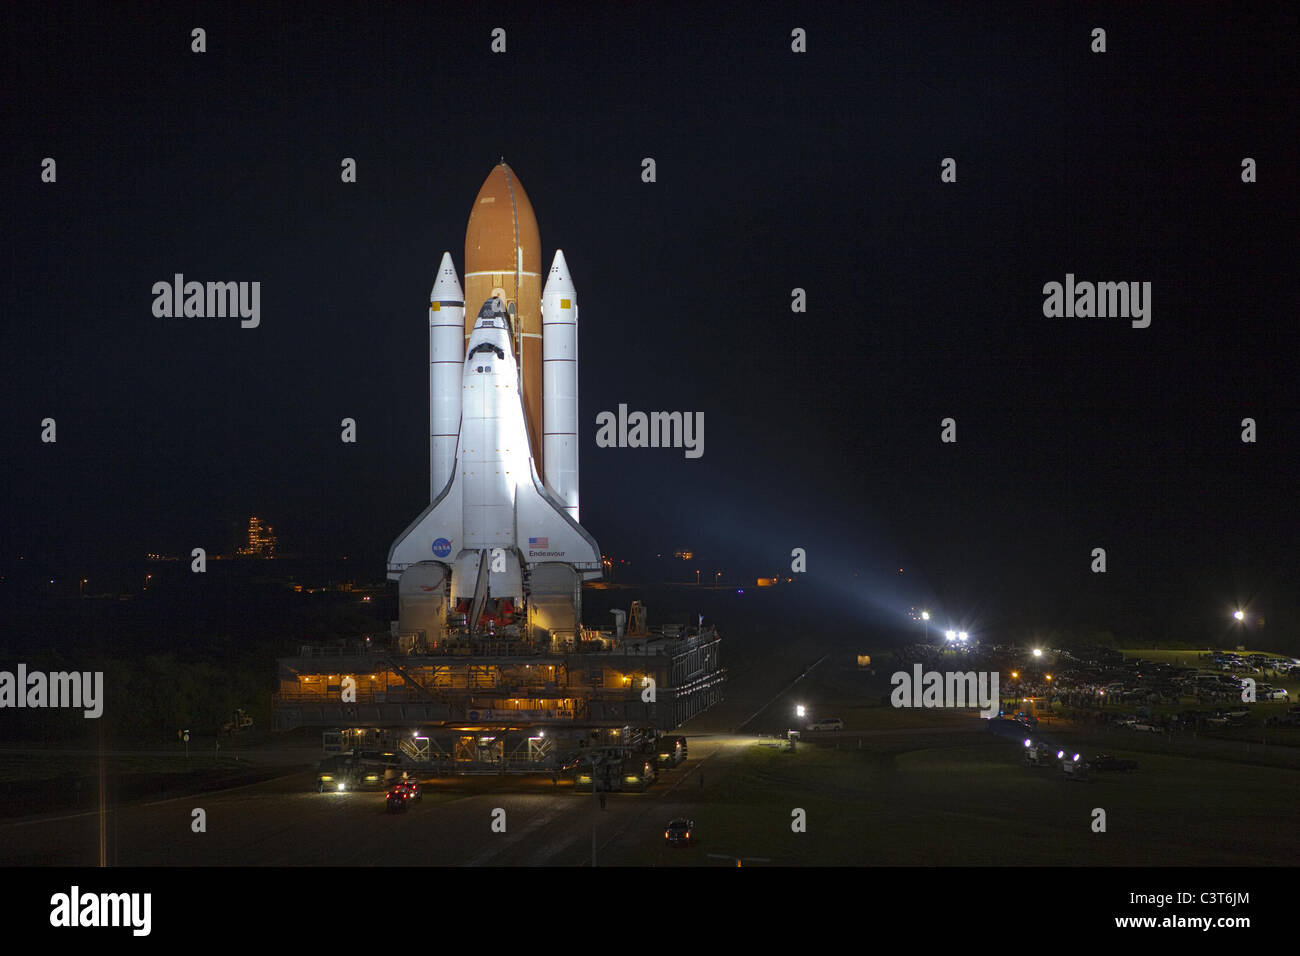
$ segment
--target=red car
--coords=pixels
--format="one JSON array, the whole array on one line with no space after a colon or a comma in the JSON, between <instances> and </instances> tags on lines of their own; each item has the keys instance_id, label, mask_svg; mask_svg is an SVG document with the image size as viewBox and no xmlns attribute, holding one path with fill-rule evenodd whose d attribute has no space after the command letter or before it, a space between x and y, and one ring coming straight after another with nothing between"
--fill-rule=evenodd
<instances>
[{"instance_id":1,"label":"red car","mask_svg":"<svg viewBox=\"0 0 1300 956\"><path fill-rule=\"evenodd\" d=\"M422 789L418 781L410 779L398 781L387 793L387 812L405 812L411 803L422 799Z\"/></svg>"}]
</instances>

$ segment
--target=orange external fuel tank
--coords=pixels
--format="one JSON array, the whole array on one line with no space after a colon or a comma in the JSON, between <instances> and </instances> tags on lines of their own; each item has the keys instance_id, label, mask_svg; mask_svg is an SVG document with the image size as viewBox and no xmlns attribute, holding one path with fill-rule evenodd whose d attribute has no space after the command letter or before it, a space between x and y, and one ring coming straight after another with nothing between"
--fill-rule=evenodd
<instances>
[{"instance_id":1,"label":"orange external fuel tank","mask_svg":"<svg viewBox=\"0 0 1300 956\"><path fill-rule=\"evenodd\" d=\"M539 474L545 474L542 454L543 400L543 361L541 315L542 268L539 230L532 204L512 169L503 162L494 167L477 195L468 220L465 244L465 335L467 343L482 303L500 289L511 317L522 396L531 449Z\"/></svg>"}]
</instances>

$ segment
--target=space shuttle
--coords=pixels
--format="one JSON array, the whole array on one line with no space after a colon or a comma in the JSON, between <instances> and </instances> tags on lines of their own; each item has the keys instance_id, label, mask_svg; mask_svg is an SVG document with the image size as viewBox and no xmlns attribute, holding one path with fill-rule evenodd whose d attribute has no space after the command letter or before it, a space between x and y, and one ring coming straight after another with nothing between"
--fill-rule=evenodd
<instances>
[{"instance_id":1,"label":"space shuttle","mask_svg":"<svg viewBox=\"0 0 1300 956\"><path fill-rule=\"evenodd\" d=\"M556 252L543 292L529 299L525 250L519 243L530 231L507 219L471 253L477 213L498 176L510 191L512 218L532 209L504 162L490 176L471 215L467 241L466 278L493 285L470 324L466 322L466 300L449 253L444 253L429 300L430 503L394 542L388 556L388 578L399 582L399 633L421 634L427 643L458 635L477 637L497 636L533 642L570 639L581 629L581 582L602 576L601 552L594 538L579 524L577 429L577 295L562 251ZM478 263L500 240L509 241L511 255ZM529 408L540 409L543 431L540 443L530 422Z\"/></svg>"}]
</instances>

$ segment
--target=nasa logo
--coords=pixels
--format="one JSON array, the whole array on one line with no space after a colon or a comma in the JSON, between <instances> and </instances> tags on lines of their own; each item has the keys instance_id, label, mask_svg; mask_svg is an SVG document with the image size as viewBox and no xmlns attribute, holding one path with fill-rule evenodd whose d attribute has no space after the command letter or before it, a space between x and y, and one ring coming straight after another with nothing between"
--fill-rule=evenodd
<instances>
[{"instance_id":1,"label":"nasa logo","mask_svg":"<svg viewBox=\"0 0 1300 956\"><path fill-rule=\"evenodd\" d=\"M449 540L445 538L438 538L432 544L432 550L434 555L440 557L445 557L449 555L451 551L451 544Z\"/></svg>"}]
</instances>

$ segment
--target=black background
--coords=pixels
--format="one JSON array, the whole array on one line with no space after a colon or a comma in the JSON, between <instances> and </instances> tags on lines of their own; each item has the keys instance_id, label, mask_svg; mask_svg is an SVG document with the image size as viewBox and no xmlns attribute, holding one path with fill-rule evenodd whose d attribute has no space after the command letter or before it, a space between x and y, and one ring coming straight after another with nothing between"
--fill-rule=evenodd
<instances>
[{"instance_id":1,"label":"black background","mask_svg":"<svg viewBox=\"0 0 1300 956\"><path fill-rule=\"evenodd\" d=\"M1 564L38 560L62 568L229 545L230 527L255 512L275 524L285 550L342 557L379 579L388 545L427 502L426 296L444 249L463 271L463 232L473 196L500 156L513 166L537 210L545 263L563 246L581 301L582 520L607 552L648 567L655 554L690 546L734 581L787 566L792 547L808 549L811 595L895 620L920 603L974 630L1103 627L1131 636L1218 638L1238 603L1268 617L1267 643L1295 646L1296 252L1294 7L1239 4L948 4L909 5L427 5L423 4L10 7L2 46L4 269ZM706 453L595 448L595 414L624 402L632 409L704 411ZM244 331L234 319L155 319L151 286L180 272L188 279L261 281L262 326ZM1081 279L1152 282L1153 322L1044 318L1042 286L1070 272ZM1107 548L1109 573L1089 573L1091 548ZM939 420L957 419L958 444L939 443ZM958 183L940 183L940 159L957 158ZM358 420L358 444L339 441L341 418ZM1258 420L1258 444L1239 441L1241 418ZM58 444L39 442L44 416L58 420ZM1090 53L1092 27L1107 29L1108 53ZM44 156L58 160L58 184L39 181ZM340 182L342 157L357 159L359 182ZM790 313L792 288L807 289L808 313ZM808 30L808 53L790 52L793 27ZM1258 183L1240 182L1244 156L1259 162ZM207 29L207 53L190 52L192 27ZM507 29L507 54L489 52L495 26ZM657 160L658 183L641 182L641 158Z\"/></svg>"}]
</instances>

